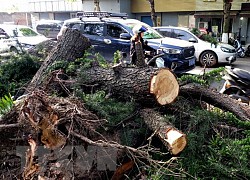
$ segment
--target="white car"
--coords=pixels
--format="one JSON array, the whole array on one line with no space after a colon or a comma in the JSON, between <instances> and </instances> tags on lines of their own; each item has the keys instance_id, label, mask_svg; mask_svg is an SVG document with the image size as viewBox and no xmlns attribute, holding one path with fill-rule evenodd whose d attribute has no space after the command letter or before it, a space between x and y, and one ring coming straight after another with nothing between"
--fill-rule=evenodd
<instances>
[{"instance_id":1,"label":"white car","mask_svg":"<svg viewBox=\"0 0 250 180\"><path fill-rule=\"evenodd\" d=\"M20 49L18 48L17 41L14 39L10 37L6 34L5 33L0 31L0 53L7 53L11 52L18 53Z\"/></svg>"},{"instance_id":2,"label":"white car","mask_svg":"<svg viewBox=\"0 0 250 180\"><path fill-rule=\"evenodd\" d=\"M154 27L158 32L167 37L177 38L191 42L193 42L195 49L195 53L197 60L198 61L199 61L202 66L206 65L206 67L212 67L219 63L224 62L230 63L230 64L236 61L236 51L234 47L228 44L224 44L220 43L216 45L212 44L209 42L204 41L200 39L186 28L169 26L162 26L160 27Z\"/></svg>"},{"instance_id":3,"label":"white car","mask_svg":"<svg viewBox=\"0 0 250 180\"><path fill-rule=\"evenodd\" d=\"M27 26L21 25L10 25L0 24L0 32L4 33L7 36L16 40L17 44L20 43L21 47L26 50L44 41L49 40L43 35L42 35L35 31L31 28ZM15 45L16 49L18 49L19 46Z\"/></svg>"}]
</instances>

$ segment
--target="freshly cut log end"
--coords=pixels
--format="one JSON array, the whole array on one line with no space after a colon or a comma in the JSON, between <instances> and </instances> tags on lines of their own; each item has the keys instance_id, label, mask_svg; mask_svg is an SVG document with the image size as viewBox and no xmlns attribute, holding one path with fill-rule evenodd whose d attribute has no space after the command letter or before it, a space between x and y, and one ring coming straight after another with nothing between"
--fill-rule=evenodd
<instances>
[{"instance_id":1,"label":"freshly cut log end","mask_svg":"<svg viewBox=\"0 0 250 180\"><path fill-rule=\"evenodd\" d=\"M155 133L165 146L170 152L171 154L176 155L183 151L187 144L187 139L185 134L174 127L169 120L164 117L158 112L157 112L152 109L144 109L140 111L140 114L144 121L151 130L155 132Z\"/></svg>"},{"instance_id":2,"label":"freshly cut log end","mask_svg":"<svg viewBox=\"0 0 250 180\"><path fill-rule=\"evenodd\" d=\"M159 104L164 105L172 103L175 100L179 93L179 85L177 80L173 73L168 69L161 69L158 74L153 76L150 82L150 93L154 94Z\"/></svg>"},{"instance_id":3,"label":"freshly cut log end","mask_svg":"<svg viewBox=\"0 0 250 180\"><path fill-rule=\"evenodd\" d=\"M169 144L168 145L170 152L174 155L176 155L183 151L187 144L187 142L186 135L173 128L171 129L169 129L166 133L166 137L165 141Z\"/></svg>"}]
</instances>

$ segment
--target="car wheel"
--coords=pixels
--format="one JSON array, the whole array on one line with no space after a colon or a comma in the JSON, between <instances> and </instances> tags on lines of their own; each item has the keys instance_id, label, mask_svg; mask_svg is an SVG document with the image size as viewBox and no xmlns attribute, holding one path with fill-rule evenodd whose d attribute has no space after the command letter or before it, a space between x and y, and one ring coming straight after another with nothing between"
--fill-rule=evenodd
<instances>
[{"instance_id":1,"label":"car wheel","mask_svg":"<svg viewBox=\"0 0 250 180\"><path fill-rule=\"evenodd\" d=\"M10 52L14 54L18 54L18 52L17 48L13 47L11 47L10 50Z\"/></svg>"},{"instance_id":2,"label":"car wheel","mask_svg":"<svg viewBox=\"0 0 250 180\"><path fill-rule=\"evenodd\" d=\"M218 62L217 57L215 53L210 51L206 51L202 53L200 57L200 62L202 66L211 67L215 66L217 63Z\"/></svg>"}]
</instances>

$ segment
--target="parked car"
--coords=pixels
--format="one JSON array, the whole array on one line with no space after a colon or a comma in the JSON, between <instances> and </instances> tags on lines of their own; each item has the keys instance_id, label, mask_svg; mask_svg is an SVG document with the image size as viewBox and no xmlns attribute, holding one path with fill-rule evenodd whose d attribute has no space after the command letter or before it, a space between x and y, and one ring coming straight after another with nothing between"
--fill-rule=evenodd
<instances>
[{"instance_id":1,"label":"parked car","mask_svg":"<svg viewBox=\"0 0 250 180\"><path fill-rule=\"evenodd\" d=\"M48 40L46 37L33 30L33 29L27 26L21 25L12 25L0 24L0 30L8 36L16 40L17 42L17 46L15 46L18 50L19 44L25 50L29 49L42 42Z\"/></svg>"},{"instance_id":2,"label":"parked car","mask_svg":"<svg viewBox=\"0 0 250 180\"><path fill-rule=\"evenodd\" d=\"M197 59L198 62L203 66L206 64L207 67L212 67L219 63L224 62L230 63L230 64L236 61L236 51L234 47L228 44L224 44L220 43L216 45L210 43L202 40L200 39L195 35L187 28L168 26L163 26L159 27L152 27L164 36L166 37L170 37L192 42L195 48L195 55Z\"/></svg>"},{"instance_id":3,"label":"parked car","mask_svg":"<svg viewBox=\"0 0 250 180\"><path fill-rule=\"evenodd\" d=\"M130 40L133 35L132 29L135 25L140 24L144 25L148 30L144 34L144 39L148 41L148 45L155 49L155 50L160 49L164 52L164 56L162 57L164 60L165 66L173 70L176 74L183 73L192 69L195 67L194 47L192 43L181 40L177 40L172 38L165 38L152 28L148 25L138 20L134 19L127 19L127 15L123 13L91 12L87 12L83 13L78 13L78 18L71 19L65 20L62 28L57 37L60 39L63 33L66 28L70 28L79 30L83 35L89 39L96 52L99 52L103 57L109 61L112 61L114 53L118 50L127 53L127 61L129 61Z\"/></svg>"},{"instance_id":4,"label":"parked car","mask_svg":"<svg viewBox=\"0 0 250 180\"><path fill-rule=\"evenodd\" d=\"M0 27L0 53L11 53L9 52L18 53L20 51L20 47L18 46L17 41L9 36L4 32L3 32Z\"/></svg>"},{"instance_id":5,"label":"parked car","mask_svg":"<svg viewBox=\"0 0 250 180\"><path fill-rule=\"evenodd\" d=\"M59 33L61 28L63 24L63 21L57 20L40 20L42 21L38 21L36 25L36 31L41 34L42 34L48 38L55 39L57 38L57 34Z\"/></svg>"}]
</instances>

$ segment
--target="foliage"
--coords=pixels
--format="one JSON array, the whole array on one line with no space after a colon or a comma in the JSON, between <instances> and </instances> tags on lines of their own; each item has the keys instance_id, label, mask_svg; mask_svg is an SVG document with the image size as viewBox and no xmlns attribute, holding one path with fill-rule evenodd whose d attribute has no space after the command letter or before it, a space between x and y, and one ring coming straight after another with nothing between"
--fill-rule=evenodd
<instances>
[{"instance_id":1,"label":"foliage","mask_svg":"<svg viewBox=\"0 0 250 180\"><path fill-rule=\"evenodd\" d=\"M226 69L223 67L219 67L221 68L217 68L209 72L205 72L204 75L193 75L187 74L189 75L183 75L178 78L178 81L181 83L196 83L201 85L208 86L213 82L216 81L220 81L222 78L222 72Z\"/></svg>"},{"instance_id":2,"label":"foliage","mask_svg":"<svg viewBox=\"0 0 250 180\"><path fill-rule=\"evenodd\" d=\"M211 43L211 48L213 44L215 47L219 44L217 43L219 43L217 39L209 34L202 34L200 30L197 28L192 28L190 31L195 35L201 39L203 40Z\"/></svg>"},{"instance_id":3,"label":"foliage","mask_svg":"<svg viewBox=\"0 0 250 180\"><path fill-rule=\"evenodd\" d=\"M114 53L114 64L118 64L119 63L121 58L122 58L121 52L118 50Z\"/></svg>"},{"instance_id":4,"label":"foliage","mask_svg":"<svg viewBox=\"0 0 250 180\"><path fill-rule=\"evenodd\" d=\"M189 31L191 32L198 37L202 34L201 33L199 29L197 28L193 28Z\"/></svg>"},{"instance_id":5,"label":"foliage","mask_svg":"<svg viewBox=\"0 0 250 180\"><path fill-rule=\"evenodd\" d=\"M135 108L133 103L129 102L120 102L110 98L105 98L106 95L104 91L99 91L93 94L89 94L81 93L83 94L78 93L79 96L84 100L85 104L90 110L95 112L99 117L107 119L110 126L111 125L112 126L118 123L133 112Z\"/></svg>"},{"instance_id":6,"label":"foliage","mask_svg":"<svg viewBox=\"0 0 250 180\"><path fill-rule=\"evenodd\" d=\"M88 94L79 92L77 92L77 96L81 97L84 101L87 108L93 112L99 116L97 117L103 118L107 120L107 123L105 127L105 131L108 131L116 127L119 123L128 118L134 115L133 123L138 125L138 128L131 128L130 126L126 126L123 124L124 125L121 131L121 140L123 144L128 145L132 145L136 144L134 137L145 135L145 126L141 119L136 116L136 107L134 103L132 102L121 102L111 98L106 98L106 95L104 91L99 91L97 92L92 94Z\"/></svg>"},{"instance_id":7,"label":"foliage","mask_svg":"<svg viewBox=\"0 0 250 180\"><path fill-rule=\"evenodd\" d=\"M11 56L10 59L4 60L6 61L1 64L0 65L0 95L3 95L8 93L15 94L16 94L18 90L31 80L39 68L41 63L39 61L36 57L31 56L27 54L23 55Z\"/></svg>"},{"instance_id":8,"label":"foliage","mask_svg":"<svg viewBox=\"0 0 250 180\"><path fill-rule=\"evenodd\" d=\"M4 115L10 111L14 104L14 103L12 99L10 94L6 95L4 97L0 98L0 117Z\"/></svg>"},{"instance_id":9,"label":"foliage","mask_svg":"<svg viewBox=\"0 0 250 180\"><path fill-rule=\"evenodd\" d=\"M216 48L218 44L219 43L217 39L216 38L211 36L212 35L206 34L204 34L199 37L199 38L203 40L211 43L211 47L214 45Z\"/></svg>"},{"instance_id":10,"label":"foliage","mask_svg":"<svg viewBox=\"0 0 250 180\"><path fill-rule=\"evenodd\" d=\"M108 67L108 64L106 60L98 53L92 54L92 49L90 48L87 50L86 50L83 57L79 58L74 61L70 61L60 60L56 61L48 68L46 73L52 72L52 71L56 70L61 69L69 75L75 76L77 72L77 70L84 71L84 70L89 68L94 65L97 64L101 67L105 68Z\"/></svg>"}]
</instances>

